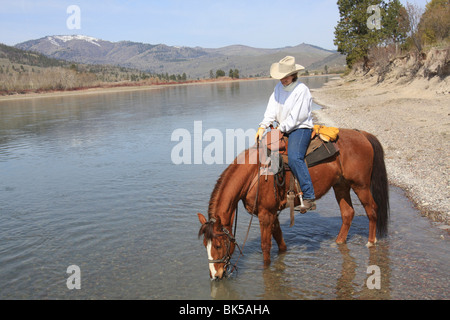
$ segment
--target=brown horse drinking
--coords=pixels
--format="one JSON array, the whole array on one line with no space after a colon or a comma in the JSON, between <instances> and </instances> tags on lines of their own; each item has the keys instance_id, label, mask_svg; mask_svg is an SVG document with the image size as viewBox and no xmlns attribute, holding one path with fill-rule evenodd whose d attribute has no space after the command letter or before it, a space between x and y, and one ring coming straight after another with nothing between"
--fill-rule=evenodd
<instances>
[{"instance_id":1,"label":"brown horse drinking","mask_svg":"<svg viewBox=\"0 0 450 320\"><path fill-rule=\"evenodd\" d=\"M282 187L274 188L274 175L261 176L257 187L251 184L259 171L259 164L251 164L250 158L258 152L257 148L253 147L243 152L222 174L218 180L211 196L208 212L208 221L201 213L197 214L201 224L199 236L204 235L204 244L207 249L211 279L223 278L235 248L235 241L232 231L232 227L238 203L241 199L246 210L258 216L261 234L261 245L265 264L270 264L270 253L273 237L277 243L280 252L286 251L287 247L283 238L277 214L286 207L291 171L286 172L286 181ZM376 235L382 237L387 231L389 205L387 176L384 160L384 150L376 137L364 131L341 129L337 143L340 152L326 161L309 169L317 199L321 198L332 187L341 212L342 220L342 225L336 240L338 244L345 243L354 214L350 193L351 188L355 193L364 207L369 220L369 233L367 247L373 246L376 242ZM295 205L300 204L297 196Z\"/></svg>"}]
</instances>

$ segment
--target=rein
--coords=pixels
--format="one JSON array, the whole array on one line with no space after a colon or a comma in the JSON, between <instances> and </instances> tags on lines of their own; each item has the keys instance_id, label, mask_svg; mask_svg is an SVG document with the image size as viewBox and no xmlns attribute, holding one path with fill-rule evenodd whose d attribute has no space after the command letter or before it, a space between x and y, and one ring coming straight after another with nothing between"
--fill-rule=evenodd
<instances>
[{"instance_id":1,"label":"rein","mask_svg":"<svg viewBox=\"0 0 450 320\"><path fill-rule=\"evenodd\" d=\"M242 247L242 249L240 248L235 239L235 243L238 247L239 248L240 254L232 268L230 272L229 271L230 276L234 271L235 270L237 270L237 264L241 256L243 256L243 250L247 241L252 222L253 218L257 212L257 204L259 196L260 182L260 178L261 174L259 156L259 140L257 140L257 159L258 173L257 186L255 200L253 208L251 215L251 217L247 231ZM238 211L238 206L236 206L235 225L234 230L234 234L236 234L237 223ZM231 255L230 258L231 260ZM229 262L228 265L229 267Z\"/></svg>"}]
</instances>

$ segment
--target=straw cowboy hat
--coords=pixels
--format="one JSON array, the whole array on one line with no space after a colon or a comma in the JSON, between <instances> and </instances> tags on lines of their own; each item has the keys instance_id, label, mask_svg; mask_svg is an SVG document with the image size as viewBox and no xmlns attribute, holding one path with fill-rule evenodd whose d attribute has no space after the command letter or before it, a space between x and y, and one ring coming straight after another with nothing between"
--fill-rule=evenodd
<instances>
[{"instance_id":1,"label":"straw cowboy hat","mask_svg":"<svg viewBox=\"0 0 450 320\"><path fill-rule=\"evenodd\" d=\"M285 77L293 74L305 69L304 67L298 64L295 64L295 58L291 56L286 56L285 58L281 59L278 63L274 63L271 65L270 72L271 77L275 79L282 79Z\"/></svg>"}]
</instances>

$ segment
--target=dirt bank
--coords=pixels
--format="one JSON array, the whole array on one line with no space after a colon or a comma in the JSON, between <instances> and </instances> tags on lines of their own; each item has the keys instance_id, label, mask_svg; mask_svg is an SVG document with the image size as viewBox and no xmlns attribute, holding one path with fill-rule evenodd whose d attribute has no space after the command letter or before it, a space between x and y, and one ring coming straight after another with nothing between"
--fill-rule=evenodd
<instances>
[{"instance_id":1,"label":"dirt bank","mask_svg":"<svg viewBox=\"0 0 450 320\"><path fill-rule=\"evenodd\" d=\"M332 126L361 129L372 133L377 136L383 145L389 178L392 184L402 187L423 214L436 221L449 225L450 207L450 156L450 78L435 77L429 80L423 77L403 84L399 81L386 81L379 83L376 76L363 77L354 74L343 78L335 79L322 88L312 91L315 102L324 107L315 113L319 123Z\"/></svg>"}]
</instances>

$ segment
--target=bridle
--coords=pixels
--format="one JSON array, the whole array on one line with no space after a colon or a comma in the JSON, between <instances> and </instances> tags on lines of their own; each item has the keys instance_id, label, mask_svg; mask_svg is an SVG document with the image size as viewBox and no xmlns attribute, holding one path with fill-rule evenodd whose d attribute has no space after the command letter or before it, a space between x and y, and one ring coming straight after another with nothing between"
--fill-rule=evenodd
<instances>
[{"instance_id":1,"label":"bridle","mask_svg":"<svg viewBox=\"0 0 450 320\"><path fill-rule=\"evenodd\" d=\"M232 255L230 251L231 251L231 244L233 243L239 250L242 255L242 251L237 242L234 236L224 227L223 226L221 230L223 232L220 234L215 235L215 237L218 237L225 236L227 241L225 241L227 252L226 250L226 255L220 259L208 259L209 263L224 263L224 269L226 273L231 263L231 259ZM210 222L215 223L216 219L212 218L211 217ZM230 273L236 268L236 266L235 265Z\"/></svg>"}]
</instances>

